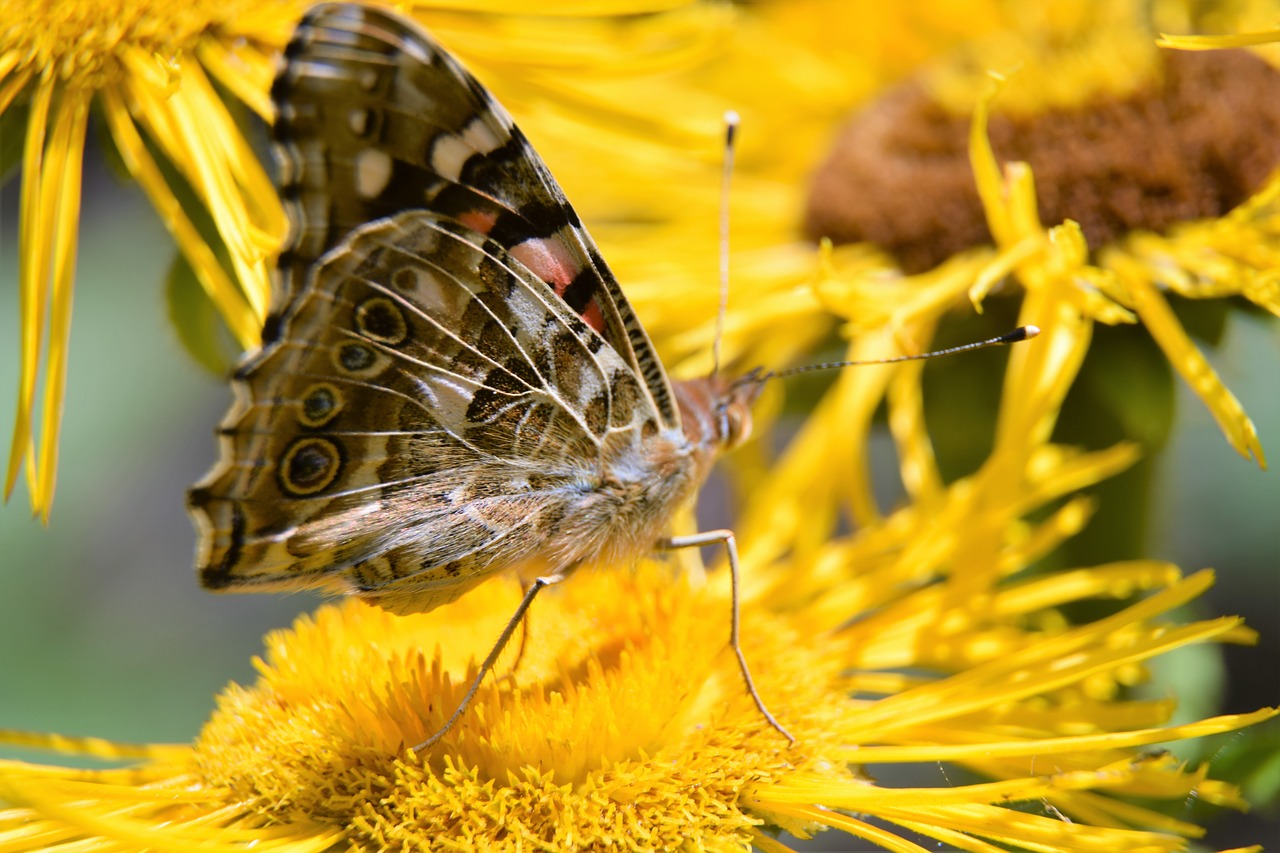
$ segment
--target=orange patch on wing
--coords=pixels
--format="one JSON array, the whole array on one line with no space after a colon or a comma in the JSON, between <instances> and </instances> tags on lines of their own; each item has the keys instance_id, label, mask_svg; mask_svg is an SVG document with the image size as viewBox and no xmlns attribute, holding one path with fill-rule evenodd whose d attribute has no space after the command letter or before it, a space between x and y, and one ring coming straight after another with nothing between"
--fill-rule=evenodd
<instances>
[{"instance_id":1,"label":"orange patch on wing","mask_svg":"<svg viewBox=\"0 0 1280 853\"><path fill-rule=\"evenodd\" d=\"M510 254L550 286L562 299L570 284L574 281L582 268L560 237L556 236L546 239L529 239L510 249ZM604 326L603 316L594 298L586 307L580 316L592 329L603 334Z\"/></svg>"},{"instance_id":2,"label":"orange patch on wing","mask_svg":"<svg viewBox=\"0 0 1280 853\"><path fill-rule=\"evenodd\" d=\"M496 213L488 212L467 211L457 216L457 220L467 227L482 234L488 235L496 222L497 217Z\"/></svg>"},{"instance_id":3,"label":"orange patch on wing","mask_svg":"<svg viewBox=\"0 0 1280 853\"><path fill-rule=\"evenodd\" d=\"M604 323L602 315L598 305L594 299L587 307L586 311L582 314L582 319L594 330L598 333L603 334L604 330Z\"/></svg>"},{"instance_id":4,"label":"orange patch on wing","mask_svg":"<svg viewBox=\"0 0 1280 853\"><path fill-rule=\"evenodd\" d=\"M557 237L547 239L529 239L510 249L510 254L527 267L556 291L557 295L563 296L565 290L580 270L569 251Z\"/></svg>"}]
</instances>

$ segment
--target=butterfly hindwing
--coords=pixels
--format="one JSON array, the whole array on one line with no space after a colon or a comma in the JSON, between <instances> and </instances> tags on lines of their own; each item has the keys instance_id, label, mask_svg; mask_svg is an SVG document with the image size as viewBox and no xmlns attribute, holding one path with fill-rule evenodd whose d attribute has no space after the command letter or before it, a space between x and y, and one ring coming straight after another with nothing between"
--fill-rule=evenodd
<instances>
[{"instance_id":1,"label":"butterfly hindwing","mask_svg":"<svg viewBox=\"0 0 1280 853\"><path fill-rule=\"evenodd\" d=\"M554 539L555 524L581 500L574 485L589 478L610 432L657 431L656 418L645 406L638 380L612 349L559 301L550 297L540 279L493 241L428 211L412 211L359 228L317 266L285 316L280 339L246 362L238 374L238 402L223 426L223 463L192 496L192 504L210 520L212 534L202 573L206 585L295 586L302 575L343 573L366 593L393 580L404 599L411 574L417 587L438 586L451 597L465 590L463 580L526 562L530 556L521 544Z\"/></svg>"}]
</instances>

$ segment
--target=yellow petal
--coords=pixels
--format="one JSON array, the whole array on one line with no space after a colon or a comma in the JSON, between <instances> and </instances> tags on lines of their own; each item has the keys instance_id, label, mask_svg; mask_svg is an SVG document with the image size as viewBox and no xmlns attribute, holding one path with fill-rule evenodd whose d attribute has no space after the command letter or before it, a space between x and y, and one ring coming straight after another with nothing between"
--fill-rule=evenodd
<instances>
[{"instance_id":1,"label":"yellow petal","mask_svg":"<svg viewBox=\"0 0 1280 853\"><path fill-rule=\"evenodd\" d=\"M258 345L261 326L241 291L225 272L213 252L183 211L180 203L169 188L159 168L152 159L119 95L111 90L102 93L104 113L112 132L113 138L130 172L147 193L160 216L188 259L194 272L242 346L248 349Z\"/></svg>"},{"instance_id":2,"label":"yellow petal","mask_svg":"<svg viewBox=\"0 0 1280 853\"><path fill-rule=\"evenodd\" d=\"M41 168L45 151L48 117L55 89L48 81L41 81L32 98L23 158L24 165L20 201L19 244L23 249L20 257L19 304L21 344L19 389L14 431L10 452L5 485L6 501L11 494L24 459L27 466L27 480L34 506L38 507L34 444L31 433L35 393L48 299L46 287L49 271L49 238L52 233L53 212L42 203L45 184L54 182L42 180Z\"/></svg>"},{"instance_id":3,"label":"yellow petal","mask_svg":"<svg viewBox=\"0 0 1280 853\"><path fill-rule=\"evenodd\" d=\"M54 212L53 276L45 395L40 434L41 445L37 468L39 473L33 504L47 524L53 500L68 358L76 248L78 232L82 167L90 94L81 90L70 90L64 94L46 153L45 180L58 175L58 181L50 181L56 188L49 200Z\"/></svg>"},{"instance_id":4,"label":"yellow petal","mask_svg":"<svg viewBox=\"0 0 1280 853\"><path fill-rule=\"evenodd\" d=\"M1243 33L1224 35L1173 35L1162 33L1157 40L1157 44L1162 47L1196 51L1254 46L1272 43L1280 41L1280 30L1271 30L1252 33Z\"/></svg>"},{"instance_id":5,"label":"yellow petal","mask_svg":"<svg viewBox=\"0 0 1280 853\"><path fill-rule=\"evenodd\" d=\"M1210 410L1233 447L1243 456L1254 459L1261 468L1266 469L1265 456L1256 428L1237 399L1224 385L1216 372L1188 336L1165 299L1149 279L1135 270L1136 262L1118 255L1111 259L1117 271L1124 278L1135 311L1174 367Z\"/></svg>"},{"instance_id":6,"label":"yellow petal","mask_svg":"<svg viewBox=\"0 0 1280 853\"><path fill-rule=\"evenodd\" d=\"M178 87L165 97L136 76L131 77L127 98L137 105L138 121L191 183L194 190L208 208L229 253L230 260L253 311L253 325L260 326L265 317L269 298L269 285L264 246L271 244L245 205L245 188L260 208L274 209L277 213L273 227L283 226L283 216L267 178L251 153L244 138L195 62L183 69Z\"/></svg>"},{"instance_id":7,"label":"yellow petal","mask_svg":"<svg viewBox=\"0 0 1280 853\"><path fill-rule=\"evenodd\" d=\"M24 90L35 74L35 69L31 67L24 68L15 75L10 76L18 60L16 54L0 54L0 114L8 109L13 100L20 92Z\"/></svg>"}]
</instances>

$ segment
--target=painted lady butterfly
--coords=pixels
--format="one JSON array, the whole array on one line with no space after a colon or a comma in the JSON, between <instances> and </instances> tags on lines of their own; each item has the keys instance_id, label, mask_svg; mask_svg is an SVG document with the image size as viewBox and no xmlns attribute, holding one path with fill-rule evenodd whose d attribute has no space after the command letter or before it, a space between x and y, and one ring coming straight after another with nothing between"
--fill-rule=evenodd
<instances>
[{"instance_id":1,"label":"painted lady butterfly","mask_svg":"<svg viewBox=\"0 0 1280 853\"><path fill-rule=\"evenodd\" d=\"M614 277L546 167L503 109L470 74L415 24L382 10L343 3L313 8L299 25L272 93L279 112L275 130L283 171L280 189L294 228L279 265L281 292L258 351L233 376L236 401L220 428L221 460L188 497L199 533L198 572L209 590L250 591L320 588L353 594L399 614L431 610L500 572L515 571L527 585L526 596L471 687L477 686L539 590L588 563L624 564L654 549L724 543L736 581L731 639L750 693L770 723L785 735L757 695L737 643L736 552L728 530L677 539L663 538L672 514L692 498L718 454L745 439L761 376L671 382Z\"/></svg>"}]
</instances>

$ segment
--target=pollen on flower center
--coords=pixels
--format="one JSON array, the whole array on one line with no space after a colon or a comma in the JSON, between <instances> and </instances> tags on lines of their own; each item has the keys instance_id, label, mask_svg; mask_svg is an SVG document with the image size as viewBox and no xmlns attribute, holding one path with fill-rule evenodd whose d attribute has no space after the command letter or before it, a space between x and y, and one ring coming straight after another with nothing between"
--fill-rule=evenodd
<instances>
[{"instance_id":1,"label":"pollen on flower center","mask_svg":"<svg viewBox=\"0 0 1280 853\"><path fill-rule=\"evenodd\" d=\"M739 789L812 766L851 782L856 774L835 756L838 740L813 723L845 701L835 682L841 666L801 640L793 625L753 608L748 653L772 664L757 675L762 690L805 740L802 747L791 746L765 723L747 695L725 639L724 621L707 615L728 606L722 594L703 594L651 565L623 578L603 572L584 575L537 602L523 655L505 655L458 726L428 751L411 752L451 714L469 680L466 662L484 654L519 596L517 585L498 580L430 613L398 617L357 601L329 607L272 637L255 687L229 687L197 744L196 759L203 782L265 810L282 822L317 822L348 827L369 847L396 847L408 837L465 840L477 850L537 837L546 843L538 849L592 848L592 840L624 837L637 826L649 827L644 849L674 849L685 838L717 834L743 848L742 835L758 821L736 805Z\"/></svg>"},{"instance_id":2,"label":"pollen on flower center","mask_svg":"<svg viewBox=\"0 0 1280 853\"><path fill-rule=\"evenodd\" d=\"M204 0L177 3L170 0L65 0L53 4L44 0L16 0L6 14L6 25L0 36L0 54L17 57L17 65L50 70L64 81L91 88L101 88L122 72L125 52L131 50L157 61L168 61L191 48L202 33L219 22L233 18L239 0L229 3Z\"/></svg>"},{"instance_id":3,"label":"pollen on flower center","mask_svg":"<svg viewBox=\"0 0 1280 853\"><path fill-rule=\"evenodd\" d=\"M1157 81L1130 94L1093 95L1072 111L1054 106L1034 115L993 115L988 132L999 159L1028 161L1035 173L1040 216L1047 225L1071 219L1081 224L1090 245L1096 248L1134 230L1161 230L1178 222L1220 216L1246 199L1280 161L1280 74L1259 58L1242 50L1198 54L1163 52ZM907 273L928 270L959 251L991 242L968 160L969 115L947 110L918 83L908 83L868 107L845 128L826 162L816 171L804 225L811 238L827 237L838 243L870 241L891 252Z\"/></svg>"}]
</instances>

